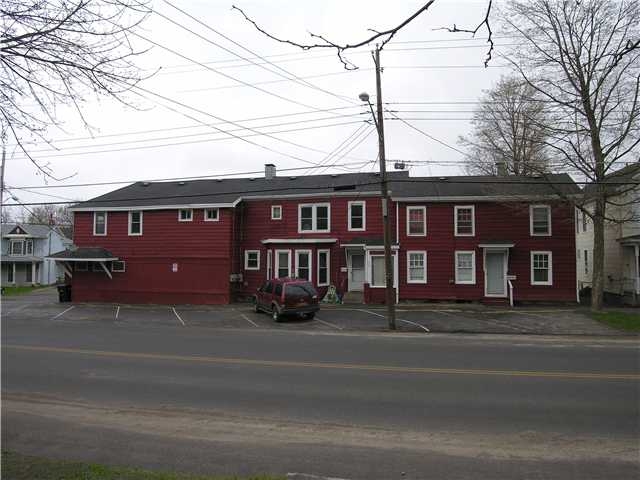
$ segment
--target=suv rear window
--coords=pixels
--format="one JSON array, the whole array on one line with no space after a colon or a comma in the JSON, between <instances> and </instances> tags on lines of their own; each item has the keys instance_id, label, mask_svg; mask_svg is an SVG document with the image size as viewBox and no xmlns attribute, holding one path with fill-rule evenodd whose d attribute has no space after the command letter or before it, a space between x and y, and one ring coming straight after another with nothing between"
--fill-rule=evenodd
<instances>
[{"instance_id":1,"label":"suv rear window","mask_svg":"<svg viewBox=\"0 0 640 480\"><path fill-rule=\"evenodd\" d=\"M275 289L274 293L276 296L280 296L282 293L282 285L283 284L279 283L275 285Z\"/></svg>"},{"instance_id":2,"label":"suv rear window","mask_svg":"<svg viewBox=\"0 0 640 480\"><path fill-rule=\"evenodd\" d=\"M288 284L286 287L286 295L289 296L304 297L318 295L315 289L311 283L302 283L300 284Z\"/></svg>"},{"instance_id":3,"label":"suv rear window","mask_svg":"<svg viewBox=\"0 0 640 480\"><path fill-rule=\"evenodd\" d=\"M264 292L267 293L272 293L273 289L273 285L271 282L267 282L267 283L264 288Z\"/></svg>"}]
</instances>

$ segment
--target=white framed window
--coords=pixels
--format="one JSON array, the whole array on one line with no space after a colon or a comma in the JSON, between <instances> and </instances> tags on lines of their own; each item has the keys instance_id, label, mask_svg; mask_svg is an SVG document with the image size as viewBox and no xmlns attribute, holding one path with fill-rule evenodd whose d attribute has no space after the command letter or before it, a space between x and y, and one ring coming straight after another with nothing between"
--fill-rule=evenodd
<instances>
[{"instance_id":1,"label":"white framed window","mask_svg":"<svg viewBox=\"0 0 640 480\"><path fill-rule=\"evenodd\" d=\"M88 263L86 262L81 262L75 262L75 266L74 270L80 272L84 272L88 271Z\"/></svg>"},{"instance_id":2,"label":"white framed window","mask_svg":"<svg viewBox=\"0 0 640 480\"><path fill-rule=\"evenodd\" d=\"M180 209L178 212L178 220L181 222L189 222L193 220L193 210L191 209Z\"/></svg>"},{"instance_id":3,"label":"white framed window","mask_svg":"<svg viewBox=\"0 0 640 480\"><path fill-rule=\"evenodd\" d=\"M245 267L244 265L245 270L260 270L260 250L245 250Z\"/></svg>"},{"instance_id":4,"label":"white framed window","mask_svg":"<svg viewBox=\"0 0 640 480\"><path fill-rule=\"evenodd\" d=\"M407 236L426 236L426 206L406 206L407 221L406 230Z\"/></svg>"},{"instance_id":5,"label":"white framed window","mask_svg":"<svg viewBox=\"0 0 640 480\"><path fill-rule=\"evenodd\" d=\"M551 208L547 205L530 205L530 236L551 236Z\"/></svg>"},{"instance_id":6,"label":"white framed window","mask_svg":"<svg viewBox=\"0 0 640 480\"><path fill-rule=\"evenodd\" d=\"M267 250L266 263L266 277L267 281L272 279L272 271L273 273L272 266L272 250Z\"/></svg>"},{"instance_id":7,"label":"white framed window","mask_svg":"<svg viewBox=\"0 0 640 480\"><path fill-rule=\"evenodd\" d=\"M33 240L29 239L25 240L10 240L9 255L12 256L18 256L33 255Z\"/></svg>"},{"instance_id":8,"label":"white framed window","mask_svg":"<svg viewBox=\"0 0 640 480\"><path fill-rule=\"evenodd\" d=\"M472 205L468 206L454 206L454 228L455 236L475 236L475 207Z\"/></svg>"},{"instance_id":9,"label":"white framed window","mask_svg":"<svg viewBox=\"0 0 640 480\"><path fill-rule=\"evenodd\" d=\"M455 284L476 284L475 251L455 251Z\"/></svg>"},{"instance_id":10,"label":"white framed window","mask_svg":"<svg viewBox=\"0 0 640 480\"><path fill-rule=\"evenodd\" d=\"M275 250L275 278L291 277L291 250Z\"/></svg>"},{"instance_id":11,"label":"white framed window","mask_svg":"<svg viewBox=\"0 0 640 480\"><path fill-rule=\"evenodd\" d=\"M282 206L280 205L272 205L271 208L271 220L281 220L282 218Z\"/></svg>"},{"instance_id":12,"label":"white framed window","mask_svg":"<svg viewBox=\"0 0 640 480\"><path fill-rule=\"evenodd\" d=\"M143 231L143 213L140 211L130 211L128 217L128 235L133 236L137 236L142 235Z\"/></svg>"},{"instance_id":13,"label":"white framed window","mask_svg":"<svg viewBox=\"0 0 640 480\"><path fill-rule=\"evenodd\" d=\"M531 251L531 285L552 285L552 252L548 251Z\"/></svg>"},{"instance_id":14,"label":"white framed window","mask_svg":"<svg viewBox=\"0 0 640 480\"><path fill-rule=\"evenodd\" d=\"M304 280L311 281L312 279L312 254L311 250L295 250L295 265L296 277Z\"/></svg>"},{"instance_id":15,"label":"white framed window","mask_svg":"<svg viewBox=\"0 0 640 480\"><path fill-rule=\"evenodd\" d=\"M407 251L407 283L427 283L427 261L426 257L427 253L426 251Z\"/></svg>"},{"instance_id":16,"label":"white framed window","mask_svg":"<svg viewBox=\"0 0 640 480\"><path fill-rule=\"evenodd\" d=\"M317 286L326 286L330 284L330 250L317 250Z\"/></svg>"},{"instance_id":17,"label":"white framed window","mask_svg":"<svg viewBox=\"0 0 640 480\"><path fill-rule=\"evenodd\" d=\"M121 273L125 272L126 268L126 266L125 261L112 261L111 266L111 271Z\"/></svg>"},{"instance_id":18,"label":"white framed window","mask_svg":"<svg viewBox=\"0 0 640 480\"><path fill-rule=\"evenodd\" d=\"M93 234L95 236L107 236L107 212L103 211L94 211Z\"/></svg>"},{"instance_id":19,"label":"white framed window","mask_svg":"<svg viewBox=\"0 0 640 480\"><path fill-rule=\"evenodd\" d=\"M348 201L348 231L366 231L366 201Z\"/></svg>"},{"instance_id":20,"label":"white framed window","mask_svg":"<svg viewBox=\"0 0 640 480\"><path fill-rule=\"evenodd\" d=\"M298 215L299 219L298 224L298 233L330 232L330 203L320 203L318 204L298 204Z\"/></svg>"},{"instance_id":21,"label":"white framed window","mask_svg":"<svg viewBox=\"0 0 640 480\"><path fill-rule=\"evenodd\" d=\"M207 221L219 221L219 209L217 208L210 208L204 210L204 220Z\"/></svg>"}]
</instances>

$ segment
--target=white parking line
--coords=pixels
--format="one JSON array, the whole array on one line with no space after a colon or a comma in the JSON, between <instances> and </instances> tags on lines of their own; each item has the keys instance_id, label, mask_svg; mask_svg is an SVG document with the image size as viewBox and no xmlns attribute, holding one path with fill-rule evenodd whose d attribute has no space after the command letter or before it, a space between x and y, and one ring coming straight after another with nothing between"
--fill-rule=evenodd
<instances>
[{"instance_id":1,"label":"white parking line","mask_svg":"<svg viewBox=\"0 0 640 480\"><path fill-rule=\"evenodd\" d=\"M254 322L250 319L243 313L242 312L238 312L241 317L251 324L256 327L259 327L259 325Z\"/></svg>"},{"instance_id":2,"label":"white parking line","mask_svg":"<svg viewBox=\"0 0 640 480\"><path fill-rule=\"evenodd\" d=\"M315 319L319 322L331 327L335 328L339 330L343 330L343 328L339 326L329 322L323 320L316 316Z\"/></svg>"},{"instance_id":3,"label":"white parking line","mask_svg":"<svg viewBox=\"0 0 640 480\"><path fill-rule=\"evenodd\" d=\"M53 317L51 320L54 320L60 317L67 312L73 309L76 306L71 306L62 312Z\"/></svg>"},{"instance_id":4,"label":"white parking line","mask_svg":"<svg viewBox=\"0 0 640 480\"><path fill-rule=\"evenodd\" d=\"M185 322L182 319L175 309L176 308L172 307L173 312L182 325L182 326L186 326Z\"/></svg>"},{"instance_id":5,"label":"white parking line","mask_svg":"<svg viewBox=\"0 0 640 480\"><path fill-rule=\"evenodd\" d=\"M427 328L420 324L406 320L398 318L397 319L398 321L405 322L413 325L423 329L424 331L429 333L431 331ZM357 309L360 311L384 318L386 318L386 316L369 310L361 309Z\"/></svg>"},{"instance_id":6,"label":"white parking line","mask_svg":"<svg viewBox=\"0 0 640 480\"><path fill-rule=\"evenodd\" d=\"M24 304L12 310L2 313L5 315L10 315L14 313L18 312L29 306L28 304Z\"/></svg>"},{"instance_id":7,"label":"white parking line","mask_svg":"<svg viewBox=\"0 0 640 480\"><path fill-rule=\"evenodd\" d=\"M120 309L120 307L118 304L115 315L115 319L117 322L118 318Z\"/></svg>"}]
</instances>

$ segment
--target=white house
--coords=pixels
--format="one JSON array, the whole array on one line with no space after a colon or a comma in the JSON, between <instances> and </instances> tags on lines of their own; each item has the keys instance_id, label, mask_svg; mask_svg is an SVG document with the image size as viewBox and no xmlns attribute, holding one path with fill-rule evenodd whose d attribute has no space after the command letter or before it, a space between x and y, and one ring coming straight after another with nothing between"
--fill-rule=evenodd
<instances>
[{"instance_id":1,"label":"white house","mask_svg":"<svg viewBox=\"0 0 640 480\"><path fill-rule=\"evenodd\" d=\"M605 229L604 289L606 300L621 301L635 305L640 305L640 187L640 163L637 162L606 176L606 181L613 184L606 189L614 194L608 198L607 217L617 221L607 221ZM587 215L576 209L576 244L577 278L579 288L591 286L593 269L593 224ZM637 182L634 187L633 182Z\"/></svg>"},{"instance_id":2,"label":"white house","mask_svg":"<svg viewBox=\"0 0 640 480\"><path fill-rule=\"evenodd\" d=\"M71 245L72 241L64 235L60 229L54 226L30 224L1 224L1 253L0 257L1 271L1 286L26 285L33 285L37 284L46 285L55 283L57 279L63 277L63 271L54 261L45 257L63 250Z\"/></svg>"}]
</instances>

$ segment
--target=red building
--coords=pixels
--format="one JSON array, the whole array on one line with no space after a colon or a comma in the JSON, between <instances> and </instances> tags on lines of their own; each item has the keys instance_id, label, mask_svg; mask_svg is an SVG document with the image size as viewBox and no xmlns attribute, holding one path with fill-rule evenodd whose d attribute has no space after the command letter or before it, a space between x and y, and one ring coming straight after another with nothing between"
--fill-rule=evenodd
<instances>
[{"instance_id":1,"label":"red building","mask_svg":"<svg viewBox=\"0 0 640 480\"><path fill-rule=\"evenodd\" d=\"M263 178L137 183L74 206L74 250L57 255L71 279L74 300L132 303L226 303L249 296L268 278L294 276L310 279L322 293L332 284L340 291L363 292L364 301L377 302L385 299L382 216L379 175L366 173L279 178L270 164ZM568 175L553 175L545 178L501 177L409 177L406 172L390 174L391 206L388 212L393 229L394 280L397 300L463 300L493 302L520 301L576 301L575 244L573 207L563 198L579 191Z\"/></svg>"}]
</instances>

